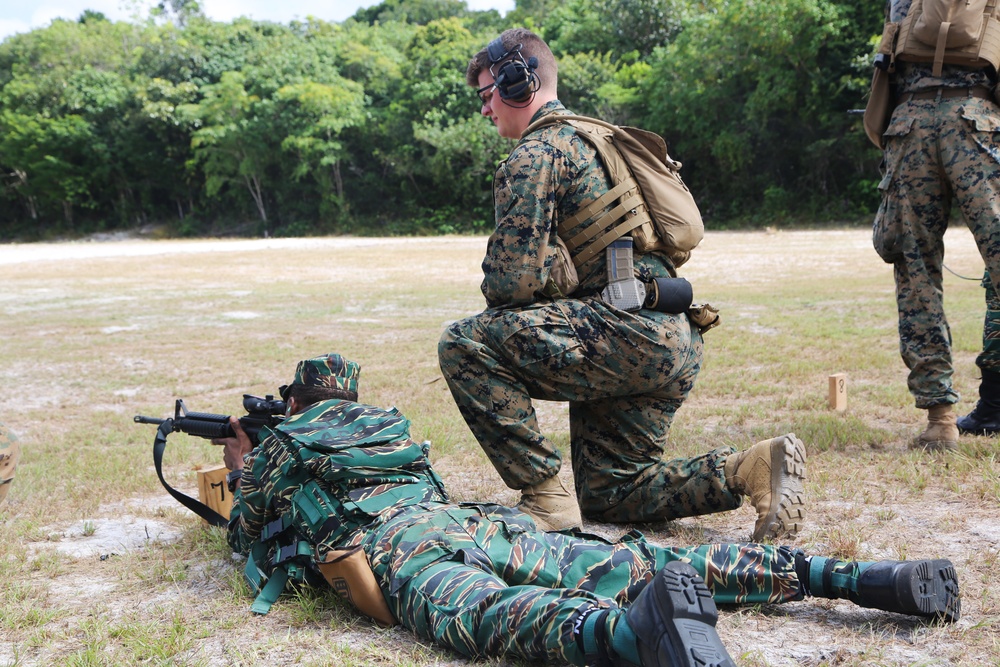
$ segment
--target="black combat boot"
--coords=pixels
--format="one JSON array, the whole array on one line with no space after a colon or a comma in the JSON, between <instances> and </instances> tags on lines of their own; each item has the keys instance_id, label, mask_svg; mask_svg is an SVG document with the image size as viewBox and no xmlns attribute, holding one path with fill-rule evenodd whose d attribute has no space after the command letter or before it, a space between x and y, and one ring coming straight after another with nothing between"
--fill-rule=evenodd
<instances>
[{"instance_id":1,"label":"black combat boot","mask_svg":"<svg viewBox=\"0 0 1000 667\"><path fill-rule=\"evenodd\" d=\"M888 561L875 562L864 568L857 579L856 591L847 596L859 606L906 614L937 619L950 623L960 618L960 598L958 581L954 567L949 560Z\"/></svg>"},{"instance_id":2,"label":"black combat boot","mask_svg":"<svg viewBox=\"0 0 1000 667\"><path fill-rule=\"evenodd\" d=\"M957 425L960 433L975 435L995 435L1000 434L1000 373L983 369L979 392L980 398L973 410L967 415L958 418Z\"/></svg>"},{"instance_id":3,"label":"black combat boot","mask_svg":"<svg viewBox=\"0 0 1000 667\"><path fill-rule=\"evenodd\" d=\"M641 665L663 667L737 667L720 640L715 628L718 612L711 593L693 567L683 562L675 561L669 563L657 573L626 612L625 619L635 633Z\"/></svg>"},{"instance_id":4,"label":"black combat boot","mask_svg":"<svg viewBox=\"0 0 1000 667\"><path fill-rule=\"evenodd\" d=\"M863 607L953 622L960 618L960 594L956 572L951 562L944 559L930 560L862 562L798 554L796 558L796 572L805 595L849 600Z\"/></svg>"}]
</instances>

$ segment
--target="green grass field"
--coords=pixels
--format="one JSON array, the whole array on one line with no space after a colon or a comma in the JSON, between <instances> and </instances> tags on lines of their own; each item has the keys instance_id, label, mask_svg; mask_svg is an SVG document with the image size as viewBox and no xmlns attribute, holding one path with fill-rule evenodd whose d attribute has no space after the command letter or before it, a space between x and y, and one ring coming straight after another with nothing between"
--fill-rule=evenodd
<instances>
[{"instance_id":1,"label":"green grass field","mask_svg":"<svg viewBox=\"0 0 1000 667\"><path fill-rule=\"evenodd\" d=\"M504 487L461 420L438 368L435 345L445 324L483 309L479 286L485 238L450 237L410 239L286 239L243 241L148 241L0 246L2 329L0 419L21 436L22 459L8 499L0 508L0 665L465 665L464 658L418 641L404 629L380 630L325 590L283 599L266 618L250 614L248 589L219 529L211 529L168 497L156 478L150 457L154 427L132 423L133 414L170 417L177 397L195 412L240 413L242 393L274 394L302 358L335 351L360 362L363 401L398 408L412 420L414 437L433 441L432 458L455 499L516 502L516 494ZM681 273L693 282L696 299L720 306L724 324L706 334L706 361L694 391L675 421L670 437L676 455L691 455L723 443L739 446L792 431L808 446L809 525L793 543L813 553L863 559L949 557L957 564L965 616L954 626L929 625L839 602L812 600L780 606L722 610L718 629L742 666L1000 666L1000 446L996 439L966 437L953 455L911 453L906 444L922 428L925 414L913 408L898 350L892 273L871 249L868 230L852 230L710 233ZM984 294L978 282L945 275L946 308L952 328L961 413L975 404ZM731 513L639 527L653 540L674 543L745 540L753 524L753 511L746 507ZM166 448L166 474L174 485L193 494L197 468L221 463L221 451L204 441L177 434ZM967 230L951 230L946 265L967 278L981 277L983 265ZM542 427L562 446L568 446L567 411L560 403L539 404ZM829 375L847 376L847 410L839 414L827 406ZM613 538L631 527L593 525L586 528Z\"/></svg>"}]
</instances>

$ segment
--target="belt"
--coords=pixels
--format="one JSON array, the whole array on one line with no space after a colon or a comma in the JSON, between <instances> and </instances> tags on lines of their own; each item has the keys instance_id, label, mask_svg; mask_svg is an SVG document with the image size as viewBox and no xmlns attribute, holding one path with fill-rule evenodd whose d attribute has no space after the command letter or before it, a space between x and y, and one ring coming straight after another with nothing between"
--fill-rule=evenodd
<instances>
[{"instance_id":1,"label":"belt","mask_svg":"<svg viewBox=\"0 0 1000 667\"><path fill-rule=\"evenodd\" d=\"M904 94L900 96L898 104L903 104L912 101L933 99L939 102L941 99L966 98L973 98L988 99L992 98L992 93L990 89L984 86L977 86L969 88L946 88L940 87L928 90Z\"/></svg>"}]
</instances>

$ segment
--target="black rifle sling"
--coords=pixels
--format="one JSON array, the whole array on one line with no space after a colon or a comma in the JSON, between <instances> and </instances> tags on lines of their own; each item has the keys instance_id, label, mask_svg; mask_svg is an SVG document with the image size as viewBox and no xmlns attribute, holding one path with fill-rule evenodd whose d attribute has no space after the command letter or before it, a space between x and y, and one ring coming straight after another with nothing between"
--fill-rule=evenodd
<instances>
[{"instance_id":1,"label":"black rifle sling","mask_svg":"<svg viewBox=\"0 0 1000 667\"><path fill-rule=\"evenodd\" d=\"M159 426L154 440L153 451L154 466L158 477L162 485L173 498L213 526L224 527L228 525L228 520L207 505L178 491L169 485L165 480L162 473L162 460L167 437L173 430L173 419L166 419Z\"/></svg>"}]
</instances>

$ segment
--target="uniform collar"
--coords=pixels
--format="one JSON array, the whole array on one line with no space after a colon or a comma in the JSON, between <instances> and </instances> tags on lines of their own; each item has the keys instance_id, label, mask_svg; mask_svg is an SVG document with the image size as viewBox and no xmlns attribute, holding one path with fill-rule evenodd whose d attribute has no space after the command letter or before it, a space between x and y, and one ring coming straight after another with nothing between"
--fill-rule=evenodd
<instances>
[{"instance_id":1,"label":"uniform collar","mask_svg":"<svg viewBox=\"0 0 1000 667\"><path fill-rule=\"evenodd\" d=\"M551 113L555 113L568 114L569 112L558 99L548 102L538 109L532 118L529 124L534 122L543 117Z\"/></svg>"}]
</instances>

